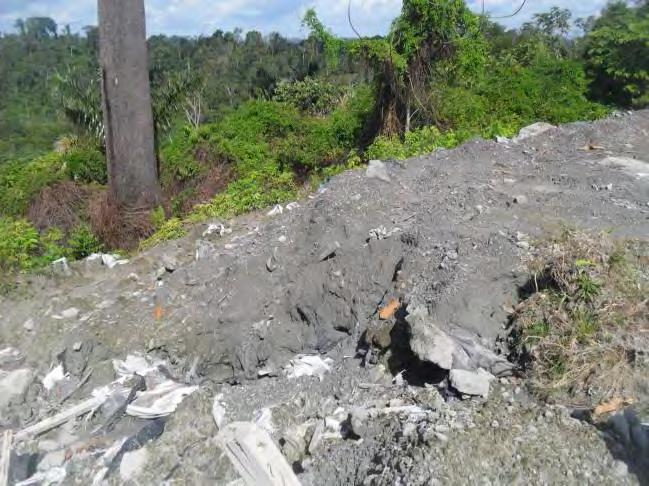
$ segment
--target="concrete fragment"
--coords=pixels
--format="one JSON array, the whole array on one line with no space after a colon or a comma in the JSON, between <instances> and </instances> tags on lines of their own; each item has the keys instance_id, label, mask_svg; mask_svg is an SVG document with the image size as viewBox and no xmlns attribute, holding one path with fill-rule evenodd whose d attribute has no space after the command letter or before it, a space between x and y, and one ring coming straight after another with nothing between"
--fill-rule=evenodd
<instances>
[{"instance_id":1,"label":"concrete fragment","mask_svg":"<svg viewBox=\"0 0 649 486\"><path fill-rule=\"evenodd\" d=\"M488 397L490 385L490 381L495 378L491 374L481 369L475 372L466 370L452 369L449 374L450 383L456 390L463 394L470 395Z\"/></svg>"},{"instance_id":2,"label":"concrete fragment","mask_svg":"<svg viewBox=\"0 0 649 486\"><path fill-rule=\"evenodd\" d=\"M390 177L387 170L387 166L383 162L379 160L370 160L367 167L366 172L366 177L371 178L375 178L386 182L390 182Z\"/></svg>"},{"instance_id":3,"label":"concrete fragment","mask_svg":"<svg viewBox=\"0 0 649 486\"><path fill-rule=\"evenodd\" d=\"M24 396L32 380L33 375L31 369L23 368L8 372L0 371L0 410L2 409L12 401Z\"/></svg>"},{"instance_id":4,"label":"concrete fragment","mask_svg":"<svg viewBox=\"0 0 649 486\"><path fill-rule=\"evenodd\" d=\"M529 138L534 137L556 128L555 126L548 123L542 122L538 122L525 127L520 130L518 135L512 140L515 142L519 142L525 140Z\"/></svg>"},{"instance_id":5,"label":"concrete fragment","mask_svg":"<svg viewBox=\"0 0 649 486\"><path fill-rule=\"evenodd\" d=\"M433 363L443 369L450 370L453 364L453 356L455 349L455 342L443 331L436 326L429 318L427 310L423 306L419 306L412 311L407 317L407 321L410 326L410 347L414 354L421 360Z\"/></svg>"},{"instance_id":6,"label":"concrete fragment","mask_svg":"<svg viewBox=\"0 0 649 486\"><path fill-rule=\"evenodd\" d=\"M146 446L132 451L126 452L121 459L119 471L120 479L125 482L126 481L133 480L139 476L144 469L147 463L149 454Z\"/></svg>"}]
</instances>

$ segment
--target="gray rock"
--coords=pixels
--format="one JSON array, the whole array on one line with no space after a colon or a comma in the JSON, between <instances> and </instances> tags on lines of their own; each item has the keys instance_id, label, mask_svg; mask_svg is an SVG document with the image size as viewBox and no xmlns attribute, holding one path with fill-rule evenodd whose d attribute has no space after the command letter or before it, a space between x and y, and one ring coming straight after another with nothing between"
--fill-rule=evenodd
<instances>
[{"instance_id":1,"label":"gray rock","mask_svg":"<svg viewBox=\"0 0 649 486\"><path fill-rule=\"evenodd\" d=\"M528 202L528 198L524 195L518 195L513 198L513 202L517 204L527 204Z\"/></svg>"},{"instance_id":2,"label":"gray rock","mask_svg":"<svg viewBox=\"0 0 649 486\"><path fill-rule=\"evenodd\" d=\"M335 256L337 251L340 249L340 245L338 241L334 241L326 246L320 253L318 257L318 261L323 261L331 258Z\"/></svg>"},{"instance_id":3,"label":"gray rock","mask_svg":"<svg viewBox=\"0 0 649 486\"><path fill-rule=\"evenodd\" d=\"M35 324L34 326L34 321L31 317L24 322L23 327L26 331L30 332L34 330Z\"/></svg>"},{"instance_id":4,"label":"gray rock","mask_svg":"<svg viewBox=\"0 0 649 486\"><path fill-rule=\"evenodd\" d=\"M538 122L525 127L520 130L518 135L513 139L516 143L526 139L537 136L548 131L556 128L555 126L544 122Z\"/></svg>"},{"instance_id":5,"label":"gray rock","mask_svg":"<svg viewBox=\"0 0 649 486\"><path fill-rule=\"evenodd\" d=\"M46 471L52 468L62 466L65 461L65 455L66 453L64 449L60 449L54 451L48 452L41 460L38 464L37 469L39 471Z\"/></svg>"},{"instance_id":6,"label":"gray rock","mask_svg":"<svg viewBox=\"0 0 649 486\"><path fill-rule=\"evenodd\" d=\"M370 160L367 167L366 172L366 177L379 179L389 183L391 180L387 170L387 166L381 161L377 160Z\"/></svg>"},{"instance_id":7,"label":"gray rock","mask_svg":"<svg viewBox=\"0 0 649 486\"><path fill-rule=\"evenodd\" d=\"M211 258L216 252L216 248L214 244L206 240L198 239L196 243L195 257L196 261L207 259Z\"/></svg>"},{"instance_id":8,"label":"gray rock","mask_svg":"<svg viewBox=\"0 0 649 486\"><path fill-rule=\"evenodd\" d=\"M490 381L494 378L491 374L481 369L475 372L471 371L456 369L452 369L449 374L450 383L456 390L463 394L477 396L488 397L490 385Z\"/></svg>"},{"instance_id":9,"label":"gray rock","mask_svg":"<svg viewBox=\"0 0 649 486\"><path fill-rule=\"evenodd\" d=\"M23 368L8 372L0 371L0 411L15 399L24 396L32 380L33 376L32 371L26 368Z\"/></svg>"}]
</instances>

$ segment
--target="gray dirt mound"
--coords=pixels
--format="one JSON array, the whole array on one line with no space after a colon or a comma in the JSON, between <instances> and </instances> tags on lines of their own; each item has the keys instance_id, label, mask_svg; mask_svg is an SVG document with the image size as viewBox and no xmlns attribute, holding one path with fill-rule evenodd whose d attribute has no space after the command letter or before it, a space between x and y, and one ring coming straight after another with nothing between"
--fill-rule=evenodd
<instances>
[{"instance_id":1,"label":"gray dirt mound","mask_svg":"<svg viewBox=\"0 0 649 486\"><path fill-rule=\"evenodd\" d=\"M125 264L109 268L98 259L71 264L69 275L40 276L0 302L0 344L20 350L25 358L0 360L0 385L20 390L0 402L0 428L19 430L89 397L92 390L115 380L114 360L138 353L164 362L162 376L199 388L156 428L148 420L101 412L88 421L70 422L35 440L17 444L12 465L16 480L29 476L48 453L50 462L40 469L64 468L65 482L88 482L98 456L104 457L107 482L223 484L238 477L216 446L211 399L220 393L227 420L260 420L290 459L304 484L458 484L520 482L535 476L537 483L633 483L644 477L632 459L599 436L595 429L570 419L565 409L546 409L524 393L517 378L493 378L510 375L513 368L498 354L503 328L527 275L520 260L533 250L535 238L564 225L611 230L623 236L647 237L649 226L649 112L643 111L591 123L575 123L517 140L500 143L480 140L405 162L386 162L382 177L370 177L362 170L347 172L330 180L317 193L276 215L257 214L196 227L189 236L142 253ZM289 378L284 368L297 354L326 355L333 360L321 381L313 377ZM70 382L65 390L45 391L41 378L60 363ZM483 395L486 386L490 399L456 400L458 389L469 395ZM131 438L108 461L107 450L123 437ZM321 420L339 429L322 433ZM2 379L17 369L28 370L12 376L10 385ZM396 302L396 312L384 314L387 305Z\"/></svg>"}]
</instances>

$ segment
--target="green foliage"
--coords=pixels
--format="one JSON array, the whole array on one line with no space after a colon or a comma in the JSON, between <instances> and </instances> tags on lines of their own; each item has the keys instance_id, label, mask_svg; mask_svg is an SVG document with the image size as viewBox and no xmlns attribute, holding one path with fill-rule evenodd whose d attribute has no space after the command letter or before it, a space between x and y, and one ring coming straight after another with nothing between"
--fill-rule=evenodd
<instances>
[{"instance_id":1,"label":"green foliage","mask_svg":"<svg viewBox=\"0 0 649 486\"><path fill-rule=\"evenodd\" d=\"M602 13L601 17L594 21L592 28L585 38L585 63L592 80L591 89L594 96L604 102L639 107L649 105L649 5L645 2L632 7L621 1L617 1L608 5Z\"/></svg>"},{"instance_id":2,"label":"green foliage","mask_svg":"<svg viewBox=\"0 0 649 486\"><path fill-rule=\"evenodd\" d=\"M147 249L167 241L183 237L187 232L182 221L178 218L171 218L164 223L155 233L145 240L140 243L140 250Z\"/></svg>"},{"instance_id":3,"label":"green foliage","mask_svg":"<svg viewBox=\"0 0 649 486\"><path fill-rule=\"evenodd\" d=\"M328 82L314 78L308 77L303 80L291 82L283 82L278 85L275 90L274 100L287 103L306 113L313 115L325 115L333 111L340 102L344 94L344 89Z\"/></svg>"},{"instance_id":4,"label":"green foliage","mask_svg":"<svg viewBox=\"0 0 649 486\"><path fill-rule=\"evenodd\" d=\"M68 255L75 259L82 259L94 253L98 253L102 251L103 245L93 233L88 224L82 224L72 230L67 240L67 251Z\"/></svg>"},{"instance_id":5,"label":"green foliage","mask_svg":"<svg viewBox=\"0 0 649 486\"><path fill-rule=\"evenodd\" d=\"M73 146L63 154L66 166L66 171L70 179L84 183L90 183L107 184L107 173L106 160L104 155L95 145L91 144L84 145L82 144Z\"/></svg>"},{"instance_id":6,"label":"green foliage","mask_svg":"<svg viewBox=\"0 0 649 486\"><path fill-rule=\"evenodd\" d=\"M438 148L452 148L465 140L455 132L449 131L443 133L435 127L431 126L425 126L406 133L403 139L395 136L391 137L379 136L374 141L365 151L365 157L368 159L404 159L432 152Z\"/></svg>"}]
</instances>

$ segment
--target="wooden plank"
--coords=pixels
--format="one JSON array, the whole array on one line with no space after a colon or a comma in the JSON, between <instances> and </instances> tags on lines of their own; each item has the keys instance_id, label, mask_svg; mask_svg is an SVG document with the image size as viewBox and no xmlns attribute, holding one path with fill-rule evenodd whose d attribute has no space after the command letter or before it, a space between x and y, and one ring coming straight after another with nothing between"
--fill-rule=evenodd
<instances>
[{"instance_id":1,"label":"wooden plank","mask_svg":"<svg viewBox=\"0 0 649 486\"><path fill-rule=\"evenodd\" d=\"M104 403L106 396L99 396L90 398L53 416L43 420L18 432L15 437L17 441L37 436L63 424L76 417L94 410Z\"/></svg>"},{"instance_id":2,"label":"wooden plank","mask_svg":"<svg viewBox=\"0 0 649 486\"><path fill-rule=\"evenodd\" d=\"M9 486L9 471L11 456L11 451L13 436L12 430L5 430L2 437L2 442L0 445L0 486Z\"/></svg>"},{"instance_id":3,"label":"wooden plank","mask_svg":"<svg viewBox=\"0 0 649 486\"><path fill-rule=\"evenodd\" d=\"M233 464L248 486L301 486L299 481L292 469L267 432L251 422L233 422L224 427L217 435L217 442L226 453Z\"/></svg>"}]
</instances>

